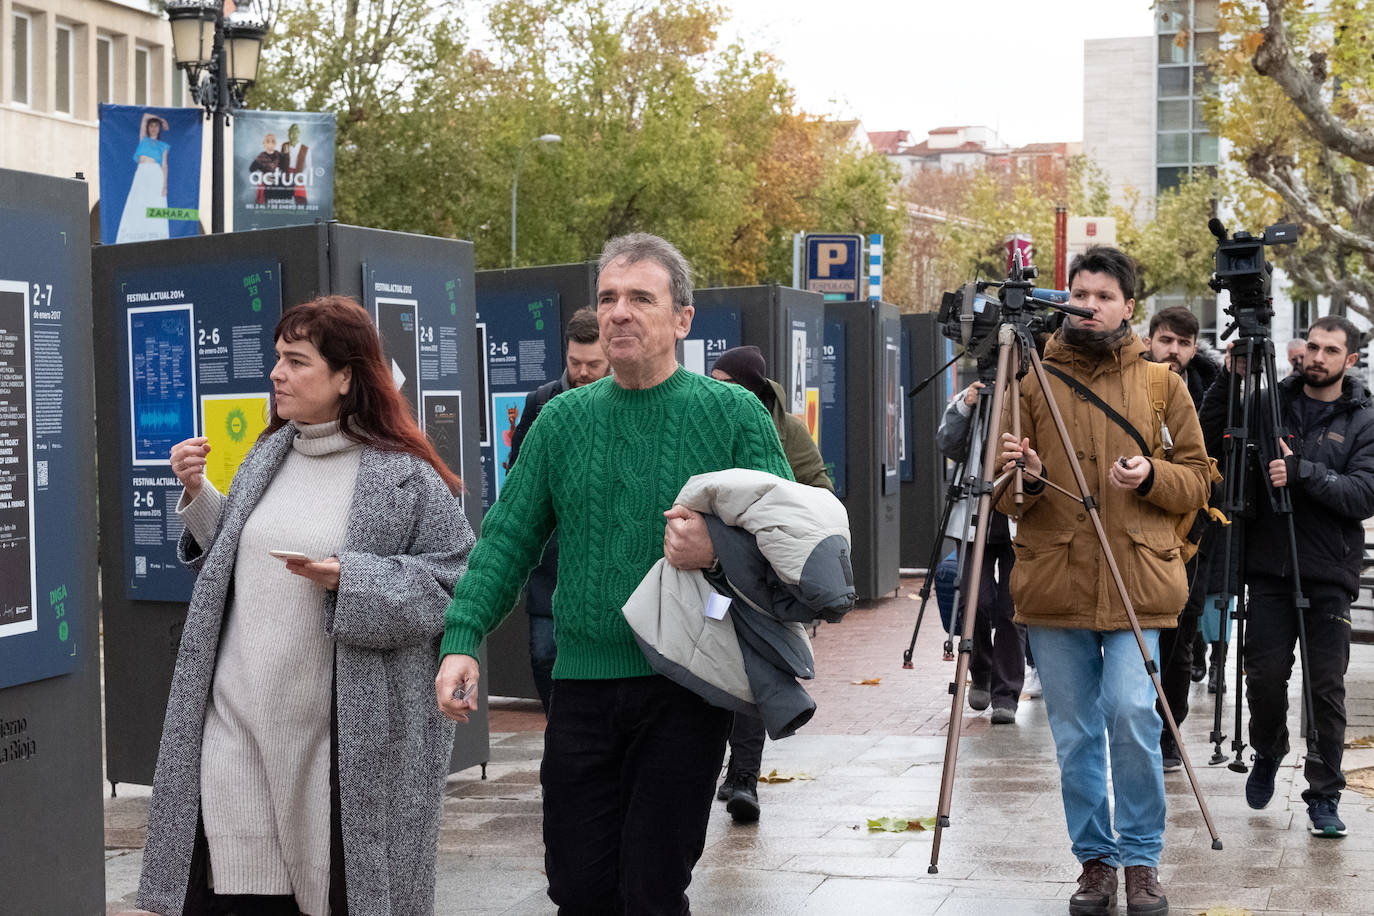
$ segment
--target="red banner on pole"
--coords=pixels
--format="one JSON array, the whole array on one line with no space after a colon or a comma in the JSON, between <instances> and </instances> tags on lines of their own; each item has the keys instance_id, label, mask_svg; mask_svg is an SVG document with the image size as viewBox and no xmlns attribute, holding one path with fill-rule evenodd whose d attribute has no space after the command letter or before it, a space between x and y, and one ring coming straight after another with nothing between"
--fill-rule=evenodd
<instances>
[{"instance_id":1,"label":"red banner on pole","mask_svg":"<svg viewBox=\"0 0 1374 916\"><path fill-rule=\"evenodd\" d=\"M1055 219L1054 256L1054 288L1061 290L1065 288L1067 268L1067 211L1065 207L1061 206L1056 208Z\"/></svg>"}]
</instances>

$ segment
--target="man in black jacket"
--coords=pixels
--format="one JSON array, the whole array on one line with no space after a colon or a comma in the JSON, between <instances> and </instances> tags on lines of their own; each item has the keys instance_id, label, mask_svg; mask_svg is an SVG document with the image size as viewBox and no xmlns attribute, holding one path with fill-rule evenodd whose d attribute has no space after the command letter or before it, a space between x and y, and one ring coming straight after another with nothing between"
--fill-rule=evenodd
<instances>
[{"instance_id":1,"label":"man in black jacket","mask_svg":"<svg viewBox=\"0 0 1374 916\"><path fill-rule=\"evenodd\" d=\"M1181 726L1187 715L1195 639L1206 595L1223 590L1224 583L1212 588L1213 574L1220 574L1221 560L1213 549L1215 525L1209 525L1199 545L1199 551L1186 565L1190 591L1175 629L1160 630L1159 660L1161 683L1175 722ZM1157 311L1151 318L1145 343L1152 361L1166 364L1184 380L1195 405L1200 406L1207 391L1220 372L1220 366L1208 353L1198 352L1199 321L1188 308L1172 307ZM1166 726L1162 729L1160 738L1162 765L1165 773L1182 769L1182 756L1172 734Z\"/></svg>"},{"instance_id":2,"label":"man in black jacket","mask_svg":"<svg viewBox=\"0 0 1374 916\"><path fill-rule=\"evenodd\" d=\"M513 468L523 440L543 406L562 392L599 380L610 372L609 364L599 342L599 328L595 307L587 306L572 314L566 329L567 351L564 371L558 378L545 383L527 396L525 407L511 439L508 465ZM533 678L542 705L547 716L552 688L551 673L556 657L552 610L552 598L556 583L557 559L557 533L548 540L540 565L533 571L527 584L526 609L529 616L529 645Z\"/></svg>"},{"instance_id":3,"label":"man in black jacket","mask_svg":"<svg viewBox=\"0 0 1374 916\"><path fill-rule=\"evenodd\" d=\"M1358 361L1359 332L1346 318L1330 316L1317 319L1309 329L1301 376L1285 378L1276 385L1280 418L1290 435L1275 456L1272 441L1259 443L1271 483L1290 490L1302 592L1310 604L1304 615L1316 747L1307 748L1304 800L1308 805L1309 829L1314 836L1337 837L1347 834L1338 814L1339 796L1346 783L1341 768L1346 721L1344 676L1350 655L1350 604L1358 592L1364 541L1363 520L1374 513L1374 410L1362 379L1345 373ZM1291 566L1286 522L1275 514L1264 491L1255 497L1256 515L1246 523L1244 560L1248 579L1248 624L1244 654L1254 763L1246 786L1247 802L1255 809L1266 807L1272 796L1279 763L1289 750L1287 693L1299 623L1292 599ZM1228 393L1226 373L1207 392L1201 419L1211 447L1220 443L1226 420ZM1254 413L1266 417L1265 391Z\"/></svg>"}]
</instances>

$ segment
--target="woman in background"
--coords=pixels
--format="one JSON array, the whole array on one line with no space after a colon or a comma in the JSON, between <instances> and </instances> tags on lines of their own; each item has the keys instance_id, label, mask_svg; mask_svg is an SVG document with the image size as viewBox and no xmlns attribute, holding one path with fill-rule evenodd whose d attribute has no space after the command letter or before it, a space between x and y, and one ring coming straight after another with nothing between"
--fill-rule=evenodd
<instances>
[{"instance_id":1,"label":"woman in background","mask_svg":"<svg viewBox=\"0 0 1374 916\"><path fill-rule=\"evenodd\" d=\"M454 729L432 702L443 615L474 539L455 496L462 484L438 457L394 385L369 314L349 298L323 297L287 311L277 325L272 419L238 470L226 497L203 476L209 444L200 436L172 447L171 467L186 488L177 510L186 527L178 551L198 572L175 669L158 760L138 905L160 914L407 914L432 914L438 822Z\"/></svg>"},{"instance_id":2,"label":"woman in background","mask_svg":"<svg viewBox=\"0 0 1374 916\"><path fill-rule=\"evenodd\" d=\"M169 238L169 221L165 218L147 217L148 208L167 208L168 144L161 139L166 123L161 117L146 112L142 118L139 142L134 154L136 169L125 203L116 237L116 243L165 239Z\"/></svg>"}]
</instances>

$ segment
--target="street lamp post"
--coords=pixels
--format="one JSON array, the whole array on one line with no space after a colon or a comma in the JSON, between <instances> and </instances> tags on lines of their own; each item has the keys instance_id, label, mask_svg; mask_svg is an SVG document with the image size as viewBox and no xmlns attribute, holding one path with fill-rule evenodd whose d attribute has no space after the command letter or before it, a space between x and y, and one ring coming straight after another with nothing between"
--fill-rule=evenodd
<instances>
[{"instance_id":1,"label":"street lamp post","mask_svg":"<svg viewBox=\"0 0 1374 916\"><path fill-rule=\"evenodd\" d=\"M243 106L245 93L255 80L262 43L267 33L267 23L251 6L223 15L223 0L169 0L166 8L172 31L174 54L178 65L187 75L193 99L203 106L212 123L212 183L211 232L224 232L224 127L231 112Z\"/></svg>"},{"instance_id":2,"label":"street lamp post","mask_svg":"<svg viewBox=\"0 0 1374 916\"><path fill-rule=\"evenodd\" d=\"M544 134L529 141L520 150L517 156L512 185L511 200L511 252L510 265L513 269L516 265L517 239L517 227L516 223L517 205L518 177L525 153L534 145L540 143L561 143L561 136L556 134Z\"/></svg>"}]
</instances>

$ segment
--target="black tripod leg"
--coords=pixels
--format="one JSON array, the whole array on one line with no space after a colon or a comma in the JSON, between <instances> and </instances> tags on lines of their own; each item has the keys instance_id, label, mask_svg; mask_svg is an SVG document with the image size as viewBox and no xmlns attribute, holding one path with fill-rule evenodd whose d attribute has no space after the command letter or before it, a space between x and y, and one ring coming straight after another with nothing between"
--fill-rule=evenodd
<instances>
[{"instance_id":1,"label":"black tripod leg","mask_svg":"<svg viewBox=\"0 0 1374 916\"><path fill-rule=\"evenodd\" d=\"M960 460L956 465L953 481L947 489L945 502L936 533L927 569L927 574L919 593L921 600L917 618L909 644L903 655L903 669L911 669L914 650L931 592L938 565L942 560L945 535L952 515L953 506L962 499L962 479L965 460Z\"/></svg>"}]
</instances>

